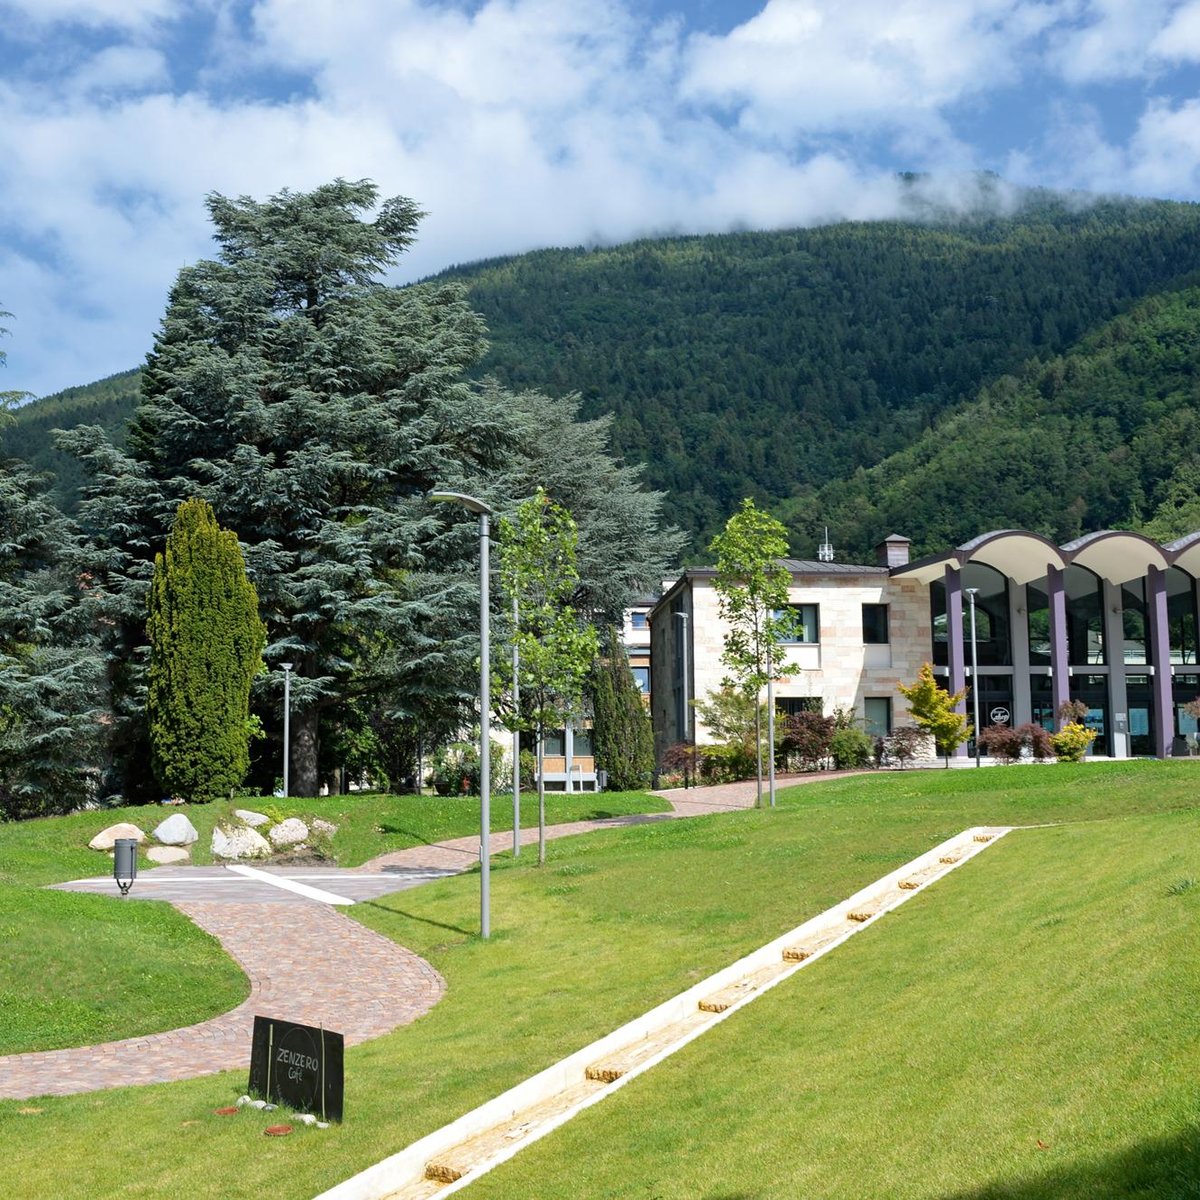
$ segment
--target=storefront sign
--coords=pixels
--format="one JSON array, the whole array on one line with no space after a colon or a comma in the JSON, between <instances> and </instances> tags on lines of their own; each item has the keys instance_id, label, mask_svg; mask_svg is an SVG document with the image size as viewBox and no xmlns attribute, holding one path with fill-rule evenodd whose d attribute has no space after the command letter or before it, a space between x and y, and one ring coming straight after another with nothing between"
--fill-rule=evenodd
<instances>
[{"instance_id":1,"label":"storefront sign","mask_svg":"<svg viewBox=\"0 0 1200 1200\"><path fill-rule=\"evenodd\" d=\"M342 1121L344 1041L343 1035L286 1021L255 1016L248 1092L267 1100L284 1103L299 1111L312 1113L324 1120Z\"/></svg>"},{"instance_id":2,"label":"storefront sign","mask_svg":"<svg viewBox=\"0 0 1200 1200\"><path fill-rule=\"evenodd\" d=\"M1009 709L1003 706L995 706L990 710L989 715L990 720L993 724L1000 725L1004 725L1009 723L1011 718L1011 714Z\"/></svg>"}]
</instances>

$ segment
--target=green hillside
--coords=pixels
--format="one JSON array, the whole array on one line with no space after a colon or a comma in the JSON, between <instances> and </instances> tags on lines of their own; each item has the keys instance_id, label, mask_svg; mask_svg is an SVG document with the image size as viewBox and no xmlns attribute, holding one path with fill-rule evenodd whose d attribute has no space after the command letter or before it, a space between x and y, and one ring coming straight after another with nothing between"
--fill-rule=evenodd
<instances>
[{"instance_id":1,"label":"green hillside","mask_svg":"<svg viewBox=\"0 0 1200 1200\"><path fill-rule=\"evenodd\" d=\"M1151 442L1160 411L1148 402L1163 387L1178 421L1190 411L1184 365L1154 353L1121 354L1111 347L1156 318L1140 302L1200 283L1200 206L1166 202L1081 202L1034 193L1019 216L924 223L858 223L803 230L663 239L601 249L549 250L453 269L491 329L492 349L481 367L508 385L582 394L584 416L612 413L614 447L624 458L647 463L646 483L669 492L666 516L693 533L696 557L745 494L778 507L793 530L796 553L812 554L814 531L828 521L840 551L857 556L894 527L932 548L984 527L1022 523L1057 534L1148 519L1173 488L1189 486L1177 429L1163 449L1171 468L1155 461ZM78 476L48 451L48 429L88 421L117 427L132 408L137 375L133 372L28 405L5 437L8 451L58 473L69 504ZM1075 384L1094 355L1104 355L1107 384L1144 397L1127 413L1115 398L1096 409ZM1031 402L1046 428L1042 446L1029 424ZM1171 318L1186 325L1192 308L1187 304ZM1126 323L1097 334L1122 313ZM1138 430L1141 444L1120 449ZM1011 464L988 471L990 459Z\"/></svg>"},{"instance_id":2,"label":"green hillside","mask_svg":"<svg viewBox=\"0 0 1200 1200\"><path fill-rule=\"evenodd\" d=\"M815 546L827 522L839 550L861 554L894 529L914 538L914 553L936 552L993 528L1016 527L1038 531L1061 543L1089 531L1106 528L1140 528L1165 541L1200 528L1200 288L1154 296L1084 339L1075 350L1044 362L1033 360L1017 373L1000 377L905 449L875 467L826 485L812 496L786 501L779 509L797 547Z\"/></svg>"}]
</instances>

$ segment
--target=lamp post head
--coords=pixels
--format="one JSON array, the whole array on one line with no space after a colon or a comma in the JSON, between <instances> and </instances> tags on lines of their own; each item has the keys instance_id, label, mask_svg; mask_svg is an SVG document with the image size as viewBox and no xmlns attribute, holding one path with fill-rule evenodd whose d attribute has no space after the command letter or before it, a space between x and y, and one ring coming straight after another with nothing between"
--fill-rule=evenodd
<instances>
[{"instance_id":1,"label":"lamp post head","mask_svg":"<svg viewBox=\"0 0 1200 1200\"><path fill-rule=\"evenodd\" d=\"M428 499L439 502L457 503L479 515L494 516L495 512L491 507L479 499L463 493L439 490L428 492Z\"/></svg>"},{"instance_id":2,"label":"lamp post head","mask_svg":"<svg viewBox=\"0 0 1200 1200\"><path fill-rule=\"evenodd\" d=\"M283 662L279 664L285 672L292 671L294 664L290 662Z\"/></svg>"}]
</instances>

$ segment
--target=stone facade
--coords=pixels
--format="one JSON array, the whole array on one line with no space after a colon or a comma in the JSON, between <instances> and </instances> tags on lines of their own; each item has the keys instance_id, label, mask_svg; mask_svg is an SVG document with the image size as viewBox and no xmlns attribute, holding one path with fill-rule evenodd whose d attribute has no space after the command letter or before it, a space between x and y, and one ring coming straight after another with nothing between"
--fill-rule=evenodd
<instances>
[{"instance_id":1,"label":"stone facade","mask_svg":"<svg viewBox=\"0 0 1200 1200\"><path fill-rule=\"evenodd\" d=\"M920 666L930 658L931 624L928 589L918 582L890 577L888 568L787 560L792 572L789 603L817 606L816 641L783 645L780 650L788 667L775 682L776 706L786 709L801 699L819 700L825 714L837 707L852 708L866 721L868 699L889 700L892 725L903 723L908 708L896 685L914 681ZM690 712L691 730L683 726L683 703L719 690L726 671L721 661L727 625L720 615L714 570L704 568L686 572L658 603L651 616L652 713L658 752L692 734L699 744L712 740L696 713ZM864 643L864 605L888 605L888 641L878 644ZM685 658L687 685L683 696Z\"/></svg>"}]
</instances>

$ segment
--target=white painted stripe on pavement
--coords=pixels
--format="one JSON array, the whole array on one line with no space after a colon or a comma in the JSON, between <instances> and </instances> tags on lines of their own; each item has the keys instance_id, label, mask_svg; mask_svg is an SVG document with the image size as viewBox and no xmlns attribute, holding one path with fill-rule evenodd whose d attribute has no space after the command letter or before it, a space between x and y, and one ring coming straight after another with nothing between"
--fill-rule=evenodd
<instances>
[{"instance_id":1,"label":"white painted stripe on pavement","mask_svg":"<svg viewBox=\"0 0 1200 1200\"><path fill-rule=\"evenodd\" d=\"M350 906L356 904L355 900L339 896L333 893L309 886L290 879L243 865L227 865L227 870L247 877L269 883L277 887L326 903L334 905Z\"/></svg>"}]
</instances>

